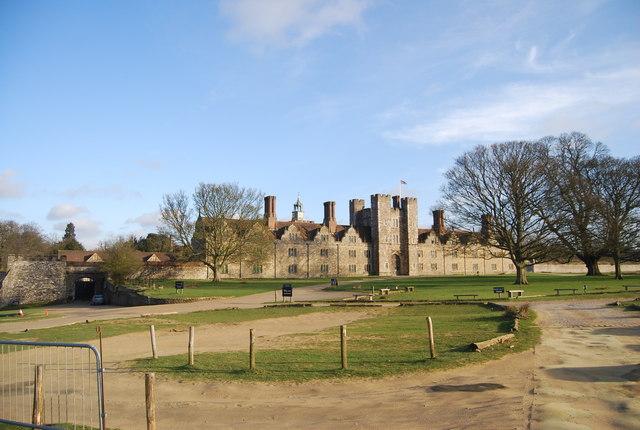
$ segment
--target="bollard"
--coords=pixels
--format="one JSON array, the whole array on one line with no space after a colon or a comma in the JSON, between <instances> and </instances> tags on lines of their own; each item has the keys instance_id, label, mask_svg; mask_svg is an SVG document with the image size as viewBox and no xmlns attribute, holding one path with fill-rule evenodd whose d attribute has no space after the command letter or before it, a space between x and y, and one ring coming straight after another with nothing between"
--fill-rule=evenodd
<instances>
[{"instance_id":1,"label":"bollard","mask_svg":"<svg viewBox=\"0 0 640 430\"><path fill-rule=\"evenodd\" d=\"M193 365L194 363L194 355L195 327L191 326L189 332L189 343L188 347L189 365Z\"/></svg>"},{"instance_id":2,"label":"bollard","mask_svg":"<svg viewBox=\"0 0 640 430\"><path fill-rule=\"evenodd\" d=\"M155 377L155 373L146 373L145 376L145 396L146 408L147 430L156 430L156 417L155 398L154 387Z\"/></svg>"},{"instance_id":3,"label":"bollard","mask_svg":"<svg viewBox=\"0 0 640 430\"><path fill-rule=\"evenodd\" d=\"M346 331L346 325L341 325L340 327L341 349L341 366L342 370L347 370L348 367L347 356Z\"/></svg>"},{"instance_id":4,"label":"bollard","mask_svg":"<svg viewBox=\"0 0 640 430\"><path fill-rule=\"evenodd\" d=\"M427 317L428 329L429 338L430 350L430 354L431 358L435 358L436 355L435 350L434 337L433 330L433 326L431 317Z\"/></svg>"},{"instance_id":5,"label":"bollard","mask_svg":"<svg viewBox=\"0 0 640 430\"><path fill-rule=\"evenodd\" d=\"M36 365L35 368L35 375L34 390L33 407L32 424L40 426L44 425L44 417L43 413L45 405L44 403L43 380L43 373L44 365Z\"/></svg>"},{"instance_id":6,"label":"bollard","mask_svg":"<svg viewBox=\"0 0 640 430\"><path fill-rule=\"evenodd\" d=\"M154 359L158 359L157 351L155 329L154 325L151 325L150 328L151 343L152 351L152 355Z\"/></svg>"},{"instance_id":7,"label":"bollard","mask_svg":"<svg viewBox=\"0 0 640 430\"><path fill-rule=\"evenodd\" d=\"M254 329L250 329L250 369L253 370L256 368L255 357L255 346Z\"/></svg>"}]
</instances>

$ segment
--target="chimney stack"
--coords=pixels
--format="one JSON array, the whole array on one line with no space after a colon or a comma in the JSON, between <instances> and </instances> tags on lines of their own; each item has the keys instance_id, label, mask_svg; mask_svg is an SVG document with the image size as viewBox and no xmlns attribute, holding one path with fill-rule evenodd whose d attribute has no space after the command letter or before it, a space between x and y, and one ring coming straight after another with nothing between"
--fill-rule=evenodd
<instances>
[{"instance_id":1,"label":"chimney stack","mask_svg":"<svg viewBox=\"0 0 640 430\"><path fill-rule=\"evenodd\" d=\"M323 225L327 226L330 232L335 233L337 225L335 215L335 202L329 201L324 203L324 216Z\"/></svg>"},{"instance_id":2,"label":"chimney stack","mask_svg":"<svg viewBox=\"0 0 640 430\"><path fill-rule=\"evenodd\" d=\"M264 198L265 204L265 211L264 216L267 227L272 230L276 228L276 196L267 196Z\"/></svg>"},{"instance_id":3,"label":"chimney stack","mask_svg":"<svg viewBox=\"0 0 640 430\"><path fill-rule=\"evenodd\" d=\"M482 216L481 221L481 233L485 236L489 236L492 232L492 215L488 214L486 214Z\"/></svg>"},{"instance_id":4,"label":"chimney stack","mask_svg":"<svg viewBox=\"0 0 640 430\"><path fill-rule=\"evenodd\" d=\"M445 233L446 231L445 225L444 222L444 211L442 210L434 210L433 213L433 221L434 223L432 227L434 231L435 231L437 235L441 235Z\"/></svg>"}]
</instances>

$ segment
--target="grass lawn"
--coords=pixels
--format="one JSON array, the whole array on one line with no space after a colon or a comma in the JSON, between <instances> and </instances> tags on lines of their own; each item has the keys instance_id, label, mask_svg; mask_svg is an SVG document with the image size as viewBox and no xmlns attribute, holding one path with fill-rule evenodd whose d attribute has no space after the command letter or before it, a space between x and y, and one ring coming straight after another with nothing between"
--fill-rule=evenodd
<instances>
[{"instance_id":1,"label":"grass lawn","mask_svg":"<svg viewBox=\"0 0 640 430\"><path fill-rule=\"evenodd\" d=\"M148 286L138 286L134 285L130 286L146 296L158 298L197 297L236 297L272 291L277 290L281 290L283 284L292 284L292 288L329 283L331 278L315 278L313 279L282 279L226 280L216 283L209 280L184 280L184 288L181 294L177 293L175 287L175 280L167 280L155 281L155 289ZM350 278L339 278L339 281L345 281L350 280Z\"/></svg>"},{"instance_id":2,"label":"grass lawn","mask_svg":"<svg viewBox=\"0 0 640 430\"><path fill-rule=\"evenodd\" d=\"M26 306L22 308L12 308L9 310L5 309L0 312L0 332L1 330L1 324L4 323L20 321L26 321L37 320L45 318L56 318L57 316L52 314L47 315L47 310L46 306L40 307L29 306L29 307ZM18 312L22 309L24 316L20 316ZM43 306L39 304L38 306Z\"/></svg>"},{"instance_id":3,"label":"grass lawn","mask_svg":"<svg viewBox=\"0 0 640 430\"><path fill-rule=\"evenodd\" d=\"M498 294L493 293L493 287L504 287L505 293L501 294L501 299L506 299L508 290L524 290L524 296L546 296L539 298L545 300L557 298L562 299L572 298L631 297L637 297L640 292L625 292L622 285L640 285L640 275L627 275L624 280L616 280L611 276L605 276L589 277L581 275L563 275L527 274L529 285L513 285L514 275L454 276L442 276L411 278L397 278L386 280L373 280L345 286L331 287L329 289L344 291L356 291L370 292L372 287L376 289L385 288L395 289L397 285L401 290L406 286L414 286L415 292L392 294L388 296L382 296L384 300L455 300L454 294L478 294L477 300L498 300ZM561 296L556 295L555 288L575 288L577 295L572 297L572 291L560 291ZM583 295L583 285L587 285L587 294ZM470 297L463 297L460 299L470 299Z\"/></svg>"},{"instance_id":4,"label":"grass lawn","mask_svg":"<svg viewBox=\"0 0 640 430\"><path fill-rule=\"evenodd\" d=\"M0 339L5 340L81 343L98 338L96 327L101 326L103 333L103 337L110 337L135 332L148 331L150 325L154 325L156 330L179 328L186 328L206 324L225 323L294 316L303 314L330 310L339 311L335 309L331 309L315 307L279 307L275 308L263 308L240 310L225 310L196 312L185 314L163 315L135 318L96 321L43 329L36 329L18 333L0 333Z\"/></svg>"},{"instance_id":5,"label":"grass lawn","mask_svg":"<svg viewBox=\"0 0 640 430\"><path fill-rule=\"evenodd\" d=\"M348 370L341 370L340 339L338 327L318 333L293 335L291 341L300 341L296 348L261 350L258 341L256 356L257 369L249 370L249 352L206 353L196 354L194 366L187 365L187 354L151 359L141 359L131 363L134 370L162 374L181 379L262 381L271 382L283 381L300 382L321 379L382 377L413 372L445 369L499 358L510 352L522 351L530 348L539 341L540 331L533 323L533 317L521 321L521 330L514 341L509 344L498 345L480 353L469 352L469 345L474 342L489 339L508 332L513 323L503 318L504 312L491 310L483 305L420 305L392 308L378 308L374 317L350 324L347 329L348 345ZM437 358L429 359L429 352L426 319L427 315L433 318Z\"/></svg>"}]
</instances>

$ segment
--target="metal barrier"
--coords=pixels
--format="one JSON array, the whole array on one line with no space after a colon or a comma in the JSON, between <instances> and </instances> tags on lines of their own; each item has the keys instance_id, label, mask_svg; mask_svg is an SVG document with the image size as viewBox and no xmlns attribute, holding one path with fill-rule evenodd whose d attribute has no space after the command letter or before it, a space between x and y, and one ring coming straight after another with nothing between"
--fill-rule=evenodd
<instances>
[{"instance_id":1,"label":"metal barrier","mask_svg":"<svg viewBox=\"0 0 640 430\"><path fill-rule=\"evenodd\" d=\"M104 399L103 390L103 370L100 354L93 345L61 343L10 341L0 341L0 423L12 424L30 428L45 429L85 429L94 428L105 429Z\"/></svg>"}]
</instances>

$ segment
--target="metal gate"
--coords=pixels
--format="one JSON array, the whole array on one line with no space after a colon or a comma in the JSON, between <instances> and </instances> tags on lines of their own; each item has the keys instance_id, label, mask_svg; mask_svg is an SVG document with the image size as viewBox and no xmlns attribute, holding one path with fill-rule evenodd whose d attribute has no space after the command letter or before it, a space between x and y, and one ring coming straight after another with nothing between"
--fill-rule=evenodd
<instances>
[{"instance_id":1,"label":"metal gate","mask_svg":"<svg viewBox=\"0 0 640 430\"><path fill-rule=\"evenodd\" d=\"M41 429L85 429L94 428L105 429L104 399L103 392L103 371L100 353L91 345L85 344L11 341L0 341L0 423L14 424L25 427Z\"/></svg>"}]
</instances>

